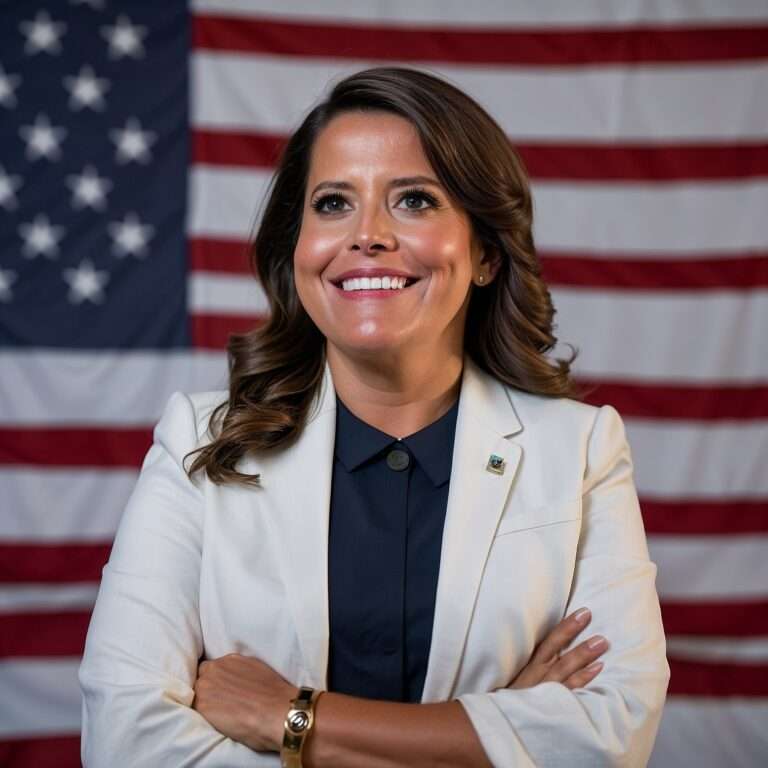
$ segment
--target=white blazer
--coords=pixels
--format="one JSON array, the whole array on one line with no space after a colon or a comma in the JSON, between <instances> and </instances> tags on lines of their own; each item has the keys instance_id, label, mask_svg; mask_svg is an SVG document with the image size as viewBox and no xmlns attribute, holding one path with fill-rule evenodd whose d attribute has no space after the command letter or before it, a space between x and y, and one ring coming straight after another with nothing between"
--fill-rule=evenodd
<instances>
[{"instance_id":1,"label":"white blazer","mask_svg":"<svg viewBox=\"0 0 768 768\"><path fill-rule=\"evenodd\" d=\"M644 766L648 760L659 723L669 676L653 563L649 559L622 420L611 406L597 408L567 399L549 399L506 387L466 359L463 373L430 653L422 701L461 700L493 766ZM260 658L294 684L325 687L328 650L327 542L335 427L335 393L329 367L301 438L280 453L242 459L242 470L260 473L263 487L217 486L202 477L191 483L181 466L185 454L205 441L209 414L227 393L173 394L155 430L155 438L119 527L91 621L79 677L84 697L82 755L85 766L192 766L229 768L279 765L277 754L256 753L218 733L190 706L199 659L238 653ZM584 605L592 609L593 621L576 642L599 632L610 640L604 668L589 686L572 691L551 681L523 690L503 689L527 662L536 646L563 616ZM505 458L503 475L486 470L490 453Z\"/></svg>"}]
</instances>

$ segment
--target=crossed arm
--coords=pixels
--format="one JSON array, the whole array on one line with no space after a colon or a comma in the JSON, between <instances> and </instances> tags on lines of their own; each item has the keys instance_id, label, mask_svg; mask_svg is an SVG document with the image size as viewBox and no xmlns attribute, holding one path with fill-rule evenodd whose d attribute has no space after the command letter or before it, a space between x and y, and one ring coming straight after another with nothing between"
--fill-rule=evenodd
<instances>
[{"instance_id":1,"label":"crossed arm","mask_svg":"<svg viewBox=\"0 0 768 768\"><path fill-rule=\"evenodd\" d=\"M356 768L362 764L375 768L440 766L446 768L470 766L474 768L491 765L468 717L459 701L431 704L404 704L369 700L325 692L317 702L315 725L304 751L303 762L307 768ZM200 664L193 706L220 732L256 751L279 751L282 738L284 714L297 690L265 664L255 659L234 654ZM608 648L605 638L595 636L560 655L586 627L590 619L589 610L581 610L564 619L541 643L526 666L508 686L512 689L522 689L543 682L558 682L571 689L584 687L597 676L603 665L595 661Z\"/></svg>"}]
</instances>

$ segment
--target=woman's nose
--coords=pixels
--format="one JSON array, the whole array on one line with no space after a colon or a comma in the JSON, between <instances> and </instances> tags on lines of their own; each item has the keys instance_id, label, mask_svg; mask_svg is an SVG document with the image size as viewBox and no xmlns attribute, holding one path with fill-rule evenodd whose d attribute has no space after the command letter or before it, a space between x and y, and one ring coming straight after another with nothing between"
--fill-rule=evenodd
<instances>
[{"instance_id":1,"label":"woman's nose","mask_svg":"<svg viewBox=\"0 0 768 768\"><path fill-rule=\"evenodd\" d=\"M388 217L381 211L366 213L361 213L351 234L350 245L350 250L367 252L376 251L387 251L396 249L397 241Z\"/></svg>"}]
</instances>

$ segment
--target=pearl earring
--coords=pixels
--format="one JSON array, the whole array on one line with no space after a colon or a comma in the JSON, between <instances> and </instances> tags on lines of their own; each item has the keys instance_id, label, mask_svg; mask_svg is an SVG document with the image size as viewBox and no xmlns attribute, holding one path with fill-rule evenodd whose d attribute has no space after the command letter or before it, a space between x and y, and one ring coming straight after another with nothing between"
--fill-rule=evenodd
<instances>
[{"instance_id":1,"label":"pearl earring","mask_svg":"<svg viewBox=\"0 0 768 768\"><path fill-rule=\"evenodd\" d=\"M478 278L478 281L481 285L484 281L484 277L481 273Z\"/></svg>"}]
</instances>

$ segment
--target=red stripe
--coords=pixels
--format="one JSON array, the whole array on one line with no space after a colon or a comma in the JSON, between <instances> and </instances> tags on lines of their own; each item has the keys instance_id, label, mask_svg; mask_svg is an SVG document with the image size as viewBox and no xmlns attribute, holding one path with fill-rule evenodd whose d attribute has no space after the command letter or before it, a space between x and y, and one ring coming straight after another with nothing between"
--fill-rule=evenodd
<instances>
[{"instance_id":1,"label":"red stripe","mask_svg":"<svg viewBox=\"0 0 768 768\"><path fill-rule=\"evenodd\" d=\"M4 543L0 544L0 583L48 583L57 584L67 582L98 582L101 578L102 569L108 560L111 549L111 542L100 541L91 543L52 544Z\"/></svg>"},{"instance_id":2,"label":"red stripe","mask_svg":"<svg viewBox=\"0 0 768 768\"><path fill-rule=\"evenodd\" d=\"M739 179L763 176L768 173L768 143L712 144L647 146L643 145L621 145L615 146L578 144L558 145L515 145L520 152L531 176L540 180L639 181L708 180Z\"/></svg>"},{"instance_id":3,"label":"red stripe","mask_svg":"<svg viewBox=\"0 0 768 768\"><path fill-rule=\"evenodd\" d=\"M52 612L0 614L0 658L17 657L41 657L82 656L86 635L91 615L90 611L72 611L70 612Z\"/></svg>"},{"instance_id":4,"label":"red stripe","mask_svg":"<svg viewBox=\"0 0 768 768\"><path fill-rule=\"evenodd\" d=\"M646 533L651 534L690 535L707 535L726 536L730 534L768 533L768 498L758 500L750 499L731 499L726 501L692 500L677 500L673 501L652 499L642 496L640 500Z\"/></svg>"},{"instance_id":5,"label":"red stripe","mask_svg":"<svg viewBox=\"0 0 768 768\"><path fill-rule=\"evenodd\" d=\"M681 257L671 254L649 254L642 258L633 258L625 253L605 253L595 256L591 254L541 251L544 277L551 286L663 291L737 289L748 289L768 287L768 253L712 254L705 258ZM193 270L251 275L248 260L248 243L244 241L198 237L189 239L191 266Z\"/></svg>"},{"instance_id":6,"label":"red stripe","mask_svg":"<svg viewBox=\"0 0 768 768\"><path fill-rule=\"evenodd\" d=\"M549 144L519 144L514 142L532 178L539 180L614 181L665 181L743 179L768 175L768 143L710 144L615 145L576 143L563 145ZM200 164L273 169L287 137L275 134L198 130L193 133L193 161Z\"/></svg>"},{"instance_id":7,"label":"red stripe","mask_svg":"<svg viewBox=\"0 0 768 768\"><path fill-rule=\"evenodd\" d=\"M114 467L135 467L140 465L152 442L152 429L115 427L101 428L37 427L0 428L0 465L30 465L64 467L71 466Z\"/></svg>"},{"instance_id":8,"label":"red stripe","mask_svg":"<svg viewBox=\"0 0 768 768\"><path fill-rule=\"evenodd\" d=\"M705 662L669 657L669 661L671 673L668 694L674 696L718 697L768 697L768 665L750 664L732 664Z\"/></svg>"},{"instance_id":9,"label":"red stripe","mask_svg":"<svg viewBox=\"0 0 768 768\"><path fill-rule=\"evenodd\" d=\"M721 61L768 58L768 26L687 26L635 25L623 28L514 29L475 29L434 26L413 28L402 25L279 22L269 18L243 18L205 14L193 16L192 40L194 49L285 55L290 56L405 62L435 62L547 66L562 66Z\"/></svg>"},{"instance_id":10,"label":"red stripe","mask_svg":"<svg viewBox=\"0 0 768 768\"><path fill-rule=\"evenodd\" d=\"M545 252L541 253L544 277L549 284L555 286L576 286L592 288L602 287L616 289L664 291L742 289L768 287L768 254L760 253L741 256L714 256L701 259L671 258L629 258L624 254L602 254L596 258L588 255Z\"/></svg>"},{"instance_id":11,"label":"red stripe","mask_svg":"<svg viewBox=\"0 0 768 768\"><path fill-rule=\"evenodd\" d=\"M661 605L664 627L667 635L717 636L729 637L754 637L768 634L768 601L733 601L680 602L664 599Z\"/></svg>"},{"instance_id":12,"label":"red stripe","mask_svg":"<svg viewBox=\"0 0 768 768\"><path fill-rule=\"evenodd\" d=\"M768 419L768 385L679 385L667 384L659 385L587 380L578 377L577 382L586 392L585 401L594 405L611 404L625 417L636 419L656 419L704 421Z\"/></svg>"},{"instance_id":13,"label":"red stripe","mask_svg":"<svg viewBox=\"0 0 768 768\"><path fill-rule=\"evenodd\" d=\"M197 164L253 167L273 169L276 165L282 148L286 140L285 135L228 131L207 131L198 129L192 132L192 161Z\"/></svg>"},{"instance_id":14,"label":"red stripe","mask_svg":"<svg viewBox=\"0 0 768 768\"><path fill-rule=\"evenodd\" d=\"M192 316L192 331L193 345L198 348L222 350L226 348L230 334L246 332L259 325L265 318L253 315L215 315L198 313Z\"/></svg>"},{"instance_id":15,"label":"red stripe","mask_svg":"<svg viewBox=\"0 0 768 768\"><path fill-rule=\"evenodd\" d=\"M63 736L34 737L0 740L0 765L4 768L81 768L80 747L80 734Z\"/></svg>"},{"instance_id":16,"label":"red stripe","mask_svg":"<svg viewBox=\"0 0 768 768\"><path fill-rule=\"evenodd\" d=\"M248 257L248 244L242 241L207 238L191 238L188 243L189 251L189 262L191 270L197 272L203 272L208 271L222 273L242 275L250 275L250 269Z\"/></svg>"}]
</instances>

